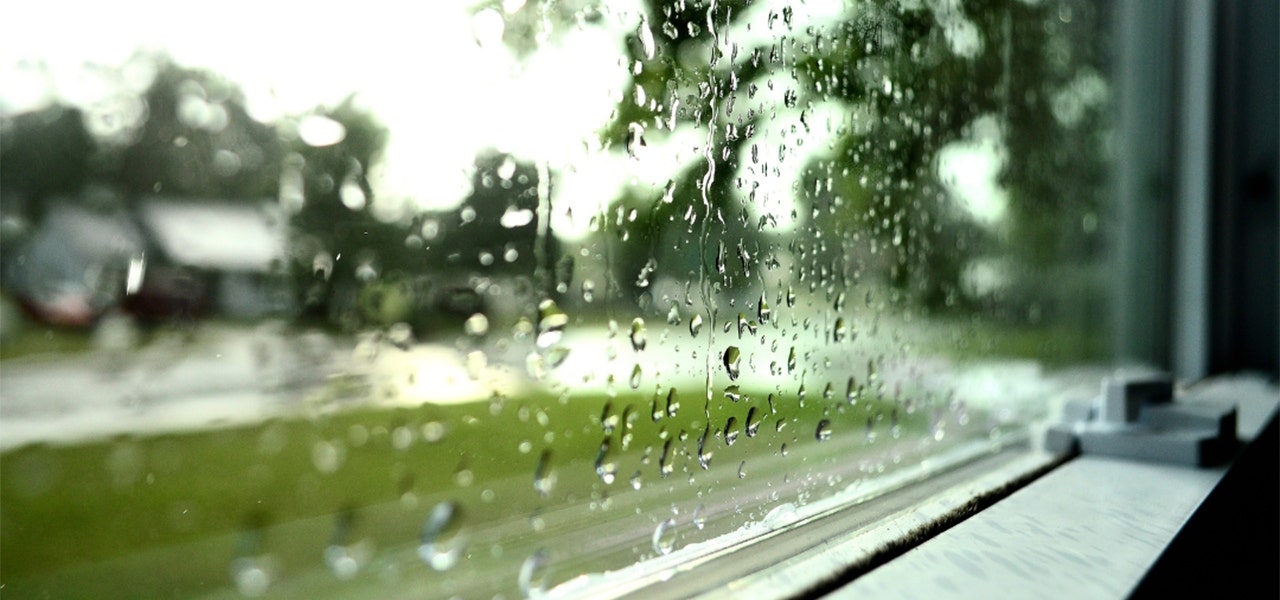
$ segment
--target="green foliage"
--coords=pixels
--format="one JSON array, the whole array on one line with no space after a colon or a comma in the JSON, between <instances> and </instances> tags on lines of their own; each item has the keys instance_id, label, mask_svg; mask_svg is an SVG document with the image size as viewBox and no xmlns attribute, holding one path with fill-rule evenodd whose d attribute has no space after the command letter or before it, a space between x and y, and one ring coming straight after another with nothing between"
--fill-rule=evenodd
<instances>
[{"instance_id":1,"label":"green foliage","mask_svg":"<svg viewBox=\"0 0 1280 600\"><path fill-rule=\"evenodd\" d=\"M279 175L282 148L274 128L250 118L244 107L244 100L238 87L219 75L207 71L181 67L160 56L156 77L143 96L147 109L147 118L135 140L122 151L118 171L108 175L128 195L136 197L155 194L164 197L207 198L233 202L254 201L273 196Z\"/></svg>"},{"instance_id":2,"label":"green foliage","mask_svg":"<svg viewBox=\"0 0 1280 600\"><path fill-rule=\"evenodd\" d=\"M0 197L7 215L23 215L35 222L43 216L47 202L55 197L71 195L79 191L89 179L90 160L97 150L97 145L84 126L84 115L80 109L56 105L36 112L24 114L0 121L0 181L3 185L3 193Z\"/></svg>"}]
</instances>

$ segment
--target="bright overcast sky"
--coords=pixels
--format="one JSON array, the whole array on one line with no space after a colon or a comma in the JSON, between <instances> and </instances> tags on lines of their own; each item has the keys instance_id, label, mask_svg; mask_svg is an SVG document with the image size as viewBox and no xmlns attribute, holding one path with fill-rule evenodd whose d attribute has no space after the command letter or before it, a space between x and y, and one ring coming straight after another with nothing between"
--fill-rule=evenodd
<instances>
[{"instance_id":1,"label":"bright overcast sky","mask_svg":"<svg viewBox=\"0 0 1280 600\"><path fill-rule=\"evenodd\" d=\"M584 152L583 140L606 124L619 92L627 82L627 65L619 63L625 31L635 28L636 13L617 9L601 24L570 33L560 45L546 45L525 64L519 64L500 40L502 21L494 10L473 17L467 3L452 4L369 1L336 5L233 1L199 4L136 0L109 3L52 1L15 4L6 11L7 28L0 40L0 102L10 110L34 107L50 100L39 81L20 77L13 67L26 59L44 60L55 74L55 94L74 103L90 103L97 92L80 67L85 61L112 67L121 65L139 48L164 49L181 65L209 68L228 77L245 91L251 113L262 118L305 111L320 104L334 105L354 91L392 130L383 192L413 198L426 207L456 206L470 184L467 172L477 151L491 146L528 158L563 166Z\"/></svg>"},{"instance_id":2,"label":"bright overcast sky","mask_svg":"<svg viewBox=\"0 0 1280 600\"><path fill-rule=\"evenodd\" d=\"M556 174L556 206L571 208L578 218L555 226L559 234L581 234L591 214L616 197L624 185L662 186L685 165L698 161L704 140L691 130L651 143L641 161L617 151L599 153L595 135L607 122L629 79L624 40L639 24L638 0L610 1L602 22L571 30L556 43L545 44L525 62L518 61L501 41L502 19L498 8L475 12L470 3L366 1L355 4L288 3L236 0L199 4L151 0L101 2L48 0L15 4L6 10L6 30L0 38L0 113L36 108L58 97L75 104L90 105L103 89L82 67L86 62L116 68L140 48L165 50L180 65L209 68L242 86L251 115L268 121L282 114L298 114L321 104L335 105L352 92L387 125L391 133L384 164L370 175L379 202L409 202L413 209L453 208L470 193L472 163L477 152L490 146L530 161L544 161ZM806 157L793 155L773 177L742 173L764 192L755 211L767 211L789 222L791 187ZM797 29L834 22L849 7L841 0L795 5ZM769 35L766 11L756 11L723 38L749 46ZM53 88L17 66L28 60L45 61L54 76ZM844 120L844 111L834 105L813 107L827 122ZM783 141L771 136L788 123L762 127L760 143L768 148ZM506 8L516 10L523 0L505 0ZM968 186L991 185L989 174ZM785 73L773 73L772 80L785 85ZM814 143L805 148L806 155L826 145ZM799 118L782 110L784 121Z\"/></svg>"}]
</instances>

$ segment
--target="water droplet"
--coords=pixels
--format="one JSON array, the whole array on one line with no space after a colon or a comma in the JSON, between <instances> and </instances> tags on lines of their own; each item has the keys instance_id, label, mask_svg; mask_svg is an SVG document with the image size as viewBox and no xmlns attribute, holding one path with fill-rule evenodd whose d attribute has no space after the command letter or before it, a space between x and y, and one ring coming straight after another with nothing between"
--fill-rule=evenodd
<instances>
[{"instance_id":1,"label":"water droplet","mask_svg":"<svg viewBox=\"0 0 1280 600\"><path fill-rule=\"evenodd\" d=\"M753 406L749 408L746 419L746 426L745 431L748 437L755 437L761 422L761 418L756 407Z\"/></svg>"},{"instance_id":2,"label":"water droplet","mask_svg":"<svg viewBox=\"0 0 1280 600\"><path fill-rule=\"evenodd\" d=\"M797 356L796 349L793 345L789 351L787 361L787 369L788 373L792 373L795 371L797 364Z\"/></svg>"},{"instance_id":3,"label":"water droplet","mask_svg":"<svg viewBox=\"0 0 1280 600\"><path fill-rule=\"evenodd\" d=\"M642 17L636 31L636 35L640 42L645 60L653 60L655 53L655 43L652 32L648 24L646 19Z\"/></svg>"},{"instance_id":4,"label":"water droplet","mask_svg":"<svg viewBox=\"0 0 1280 600\"><path fill-rule=\"evenodd\" d=\"M767 302L766 296L762 293L759 298L758 305L758 318L761 324L769 323L768 322L771 315L771 310Z\"/></svg>"},{"instance_id":5,"label":"water droplet","mask_svg":"<svg viewBox=\"0 0 1280 600\"><path fill-rule=\"evenodd\" d=\"M838 293L834 301L833 307L835 312L840 312L843 310L846 298L846 295L843 291Z\"/></svg>"},{"instance_id":6,"label":"water droplet","mask_svg":"<svg viewBox=\"0 0 1280 600\"><path fill-rule=\"evenodd\" d=\"M732 446L736 441L739 435L738 423L735 417L729 416L726 422L723 433L725 442L727 446Z\"/></svg>"},{"instance_id":7,"label":"water droplet","mask_svg":"<svg viewBox=\"0 0 1280 600\"><path fill-rule=\"evenodd\" d=\"M642 370L640 364L633 365L634 366L629 379L629 384L633 390L638 389L641 383L642 377Z\"/></svg>"},{"instance_id":8,"label":"water droplet","mask_svg":"<svg viewBox=\"0 0 1280 600\"><path fill-rule=\"evenodd\" d=\"M564 364L569 354L569 349L562 346L557 346L547 350L545 357L547 365L553 368L557 368Z\"/></svg>"},{"instance_id":9,"label":"water droplet","mask_svg":"<svg viewBox=\"0 0 1280 600\"><path fill-rule=\"evenodd\" d=\"M636 282L636 286L639 288L646 288L650 286L650 278L657 268L657 261L653 258L649 258L639 273Z\"/></svg>"},{"instance_id":10,"label":"water droplet","mask_svg":"<svg viewBox=\"0 0 1280 600\"><path fill-rule=\"evenodd\" d=\"M662 453L659 460L660 474L661 478L666 478L670 476L674 470L672 450L673 440L667 439L664 443Z\"/></svg>"},{"instance_id":11,"label":"water droplet","mask_svg":"<svg viewBox=\"0 0 1280 600\"><path fill-rule=\"evenodd\" d=\"M488 357L483 351L475 350L467 354L465 358L465 363L466 371L470 379L474 381L479 381L484 374L488 366Z\"/></svg>"},{"instance_id":12,"label":"water droplet","mask_svg":"<svg viewBox=\"0 0 1280 600\"><path fill-rule=\"evenodd\" d=\"M339 544L331 544L323 551L323 560L337 579L345 581L354 578L361 566L356 553L357 549Z\"/></svg>"},{"instance_id":13,"label":"water droplet","mask_svg":"<svg viewBox=\"0 0 1280 600\"><path fill-rule=\"evenodd\" d=\"M831 437L832 430L830 421L827 419L821 419L818 423L815 433L815 437L819 442L826 441Z\"/></svg>"},{"instance_id":14,"label":"water droplet","mask_svg":"<svg viewBox=\"0 0 1280 600\"><path fill-rule=\"evenodd\" d=\"M669 21L665 21L662 27L663 33L673 40L677 38L679 34L678 30L674 24Z\"/></svg>"},{"instance_id":15,"label":"water droplet","mask_svg":"<svg viewBox=\"0 0 1280 600\"><path fill-rule=\"evenodd\" d=\"M528 597L544 592L548 583L549 570L548 566L550 554L546 549L539 549L522 562L518 578L520 590L523 596Z\"/></svg>"},{"instance_id":16,"label":"water droplet","mask_svg":"<svg viewBox=\"0 0 1280 600\"><path fill-rule=\"evenodd\" d=\"M231 567L231 575L238 591L244 596L255 597L261 596L266 593L272 582L272 577L266 561L259 557L243 557L233 560Z\"/></svg>"},{"instance_id":17,"label":"water droplet","mask_svg":"<svg viewBox=\"0 0 1280 600\"><path fill-rule=\"evenodd\" d=\"M327 474L334 473L343 463L345 459L345 449L341 443L328 441L320 441L313 445L312 450L312 458L313 464L317 471Z\"/></svg>"},{"instance_id":18,"label":"water droplet","mask_svg":"<svg viewBox=\"0 0 1280 600\"><path fill-rule=\"evenodd\" d=\"M728 346L724 353L724 365L729 375L731 380L736 380L740 373L740 352L737 346Z\"/></svg>"},{"instance_id":19,"label":"water droplet","mask_svg":"<svg viewBox=\"0 0 1280 600\"><path fill-rule=\"evenodd\" d=\"M724 391L724 396L734 402L740 401L742 396L738 385L728 385Z\"/></svg>"},{"instance_id":20,"label":"water droplet","mask_svg":"<svg viewBox=\"0 0 1280 600\"><path fill-rule=\"evenodd\" d=\"M673 303L666 316L666 320L669 325L678 325L681 321L681 316L677 305Z\"/></svg>"},{"instance_id":21,"label":"water droplet","mask_svg":"<svg viewBox=\"0 0 1280 600\"><path fill-rule=\"evenodd\" d=\"M612 484L615 479L617 468L617 464L612 455L611 450L611 442L610 438L605 438L601 443L595 463L595 467L596 473L603 483L608 484Z\"/></svg>"},{"instance_id":22,"label":"water droplet","mask_svg":"<svg viewBox=\"0 0 1280 600\"><path fill-rule=\"evenodd\" d=\"M697 457L700 465L704 470L709 468L713 455L713 451L708 448L707 442L711 435L711 428L707 427L699 439L697 445Z\"/></svg>"},{"instance_id":23,"label":"water droplet","mask_svg":"<svg viewBox=\"0 0 1280 600\"><path fill-rule=\"evenodd\" d=\"M585 279L581 285L581 292L584 302L591 303L594 299L595 283L589 279Z\"/></svg>"},{"instance_id":24,"label":"water droplet","mask_svg":"<svg viewBox=\"0 0 1280 600\"><path fill-rule=\"evenodd\" d=\"M486 315L479 313L475 313L465 321L464 326L466 333L473 336L482 336L487 333L489 326L489 322Z\"/></svg>"},{"instance_id":25,"label":"water droplet","mask_svg":"<svg viewBox=\"0 0 1280 600\"><path fill-rule=\"evenodd\" d=\"M715 258L715 270L721 275L726 275L725 252L725 247L723 242L718 242L717 250Z\"/></svg>"},{"instance_id":26,"label":"water droplet","mask_svg":"<svg viewBox=\"0 0 1280 600\"><path fill-rule=\"evenodd\" d=\"M692 514L691 521L695 528L702 531L706 524L706 519L705 515L706 509L704 504L699 503L695 508Z\"/></svg>"},{"instance_id":27,"label":"water droplet","mask_svg":"<svg viewBox=\"0 0 1280 600\"><path fill-rule=\"evenodd\" d=\"M666 409L668 417L675 417L679 411L680 405L676 388L671 388L667 394L666 403Z\"/></svg>"},{"instance_id":28,"label":"water droplet","mask_svg":"<svg viewBox=\"0 0 1280 600\"><path fill-rule=\"evenodd\" d=\"M413 333L410 325L403 322L397 322L389 327L387 331L387 341L400 350L409 350L413 342Z\"/></svg>"},{"instance_id":29,"label":"water droplet","mask_svg":"<svg viewBox=\"0 0 1280 600\"><path fill-rule=\"evenodd\" d=\"M505 28L505 21L501 13L492 7L476 13L472 18L471 28L474 41L481 47L485 48L494 47L501 43Z\"/></svg>"},{"instance_id":30,"label":"water droplet","mask_svg":"<svg viewBox=\"0 0 1280 600\"><path fill-rule=\"evenodd\" d=\"M847 332L845 321L843 317L837 317L834 324L832 337L834 342L841 342L845 339Z\"/></svg>"},{"instance_id":31,"label":"water droplet","mask_svg":"<svg viewBox=\"0 0 1280 600\"><path fill-rule=\"evenodd\" d=\"M541 381L545 379L548 374L545 359L543 355L535 351L529 353L526 357L526 368L527 372L532 379L536 381Z\"/></svg>"},{"instance_id":32,"label":"water droplet","mask_svg":"<svg viewBox=\"0 0 1280 600\"><path fill-rule=\"evenodd\" d=\"M619 416L613 413L612 406L612 402L606 402L602 410L600 419L601 419L602 430L605 435L610 435L616 427L619 421Z\"/></svg>"},{"instance_id":33,"label":"water droplet","mask_svg":"<svg viewBox=\"0 0 1280 600\"><path fill-rule=\"evenodd\" d=\"M453 567L461 557L465 548L465 543L458 531L457 517L458 513L457 505L452 501L447 500L436 504L428 515L421 531L418 552L419 558L436 571L446 571Z\"/></svg>"},{"instance_id":34,"label":"water droplet","mask_svg":"<svg viewBox=\"0 0 1280 600\"><path fill-rule=\"evenodd\" d=\"M796 300L796 295L793 288L789 285L786 294L786 303L787 307L794 307Z\"/></svg>"},{"instance_id":35,"label":"water droplet","mask_svg":"<svg viewBox=\"0 0 1280 600\"><path fill-rule=\"evenodd\" d=\"M545 449L541 454L534 473L534 488L540 496L545 498L549 496L554 487L556 479L555 475L551 467L551 459L552 455L550 449Z\"/></svg>"},{"instance_id":36,"label":"water droplet","mask_svg":"<svg viewBox=\"0 0 1280 600\"><path fill-rule=\"evenodd\" d=\"M630 339L634 350L638 352L644 350L647 344L645 324L642 318L637 317L632 322L630 334Z\"/></svg>"},{"instance_id":37,"label":"water droplet","mask_svg":"<svg viewBox=\"0 0 1280 600\"><path fill-rule=\"evenodd\" d=\"M695 314L690 321L689 330L692 336L696 337L699 333L703 324L703 320L700 314Z\"/></svg>"},{"instance_id":38,"label":"water droplet","mask_svg":"<svg viewBox=\"0 0 1280 600\"><path fill-rule=\"evenodd\" d=\"M539 305L539 319L537 329L537 345L542 348L549 347L559 340L569 320L568 316L550 299L545 299Z\"/></svg>"},{"instance_id":39,"label":"water droplet","mask_svg":"<svg viewBox=\"0 0 1280 600\"><path fill-rule=\"evenodd\" d=\"M633 122L628 124L628 131L625 145L628 155L634 158L640 153L642 153L641 148L647 147L647 143L644 138L644 126L639 123Z\"/></svg>"},{"instance_id":40,"label":"water droplet","mask_svg":"<svg viewBox=\"0 0 1280 600\"><path fill-rule=\"evenodd\" d=\"M861 389L856 380L852 375L848 379L846 393L846 399L850 405L855 405L860 397L861 395Z\"/></svg>"},{"instance_id":41,"label":"water droplet","mask_svg":"<svg viewBox=\"0 0 1280 600\"><path fill-rule=\"evenodd\" d=\"M673 518L667 518L656 527L652 537L652 544L655 551L662 555L668 554L673 550L677 540L677 530L675 522Z\"/></svg>"}]
</instances>

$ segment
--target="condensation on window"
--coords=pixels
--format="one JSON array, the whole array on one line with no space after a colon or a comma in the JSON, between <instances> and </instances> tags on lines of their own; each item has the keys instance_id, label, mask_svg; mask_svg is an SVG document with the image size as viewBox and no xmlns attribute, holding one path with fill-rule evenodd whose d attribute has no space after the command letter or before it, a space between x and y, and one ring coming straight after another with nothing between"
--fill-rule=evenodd
<instances>
[{"instance_id":1,"label":"condensation on window","mask_svg":"<svg viewBox=\"0 0 1280 600\"><path fill-rule=\"evenodd\" d=\"M1067 366L1106 363L1108 101L1104 8L1085 1L488 0L426 7L372 1L332 13L319 7L236 2L179 11L145 2L66 8L37 3L9 10L0 87L0 479L4 591L17 597L513 597L582 592L610 572L656 563L673 568L727 543L789 525L815 507L847 504L1020 439L1044 412L1049 377Z\"/></svg>"}]
</instances>

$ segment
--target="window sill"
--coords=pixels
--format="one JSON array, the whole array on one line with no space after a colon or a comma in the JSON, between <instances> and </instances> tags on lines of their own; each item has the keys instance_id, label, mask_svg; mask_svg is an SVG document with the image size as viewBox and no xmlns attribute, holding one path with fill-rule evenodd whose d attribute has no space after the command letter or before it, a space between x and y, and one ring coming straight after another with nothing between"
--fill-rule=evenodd
<instances>
[{"instance_id":1,"label":"window sill","mask_svg":"<svg viewBox=\"0 0 1280 600\"><path fill-rule=\"evenodd\" d=\"M799 522L753 543L653 574L643 586L609 590L611 597L657 593L665 597L793 598L829 595L834 598L875 597L1125 597L1139 588L1175 538L1227 474L1239 466L1197 469L1086 456L1067 461L1027 448L1010 448L886 495ZM1211 380L1198 390L1201 396L1233 399L1239 407L1238 435L1252 441L1274 416L1279 399L1275 388L1252 378Z\"/></svg>"},{"instance_id":2,"label":"window sill","mask_svg":"<svg viewBox=\"0 0 1280 600\"><path fill-rule=\"evenodd\" d=\"M1072 460L994 505L833 592L831 598L876 597L1120 597L1168 586L1168 582L1144 580L1191 518L1203 519L1198 510L1223 479L1225 474L1243 466L1243 458L1229 467L1194 469L1086 456ZM1214 393L1235 396L1239 405L1239 436L1255 441L1266 424L1274 419L1277 400L1274 390L1254 380L1223 380L1212 383ZM1200 585L1219 586L1226 584L1204 571L1201 560ZM1274 448L1260 448L1261 453L1275 454ZM1275 473L1258 473L1273 478Z\"/></svg>"}]
</instances>

